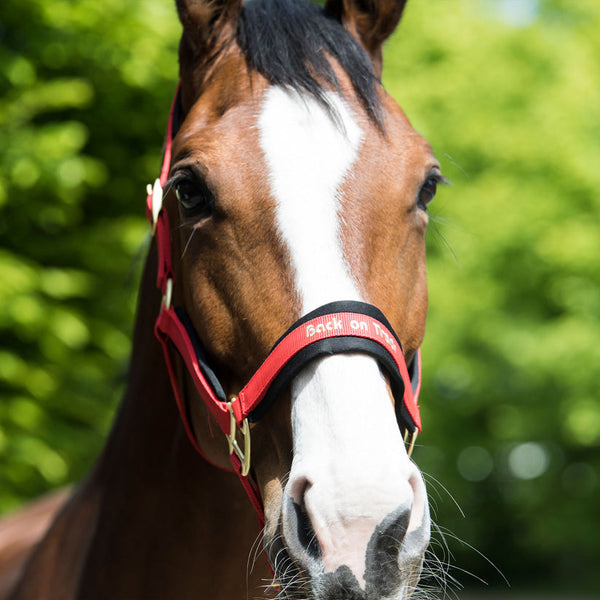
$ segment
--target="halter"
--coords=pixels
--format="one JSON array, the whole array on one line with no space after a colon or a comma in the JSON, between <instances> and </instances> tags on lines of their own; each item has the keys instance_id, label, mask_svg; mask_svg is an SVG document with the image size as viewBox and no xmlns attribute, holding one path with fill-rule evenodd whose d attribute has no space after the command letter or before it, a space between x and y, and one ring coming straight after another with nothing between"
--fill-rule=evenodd
<instances>
[{"instance_id":1,"label":"halter","mask_svg":"<svg viewBox=\"0 0 600 600\"><path fill-rule=\"evenodd\" d=\"M227 398L222 385L208 362L199 337L184 309L172 306L172 295L174 278L171 260L170 230L167 212L163 207L163 190L170 166L172 144L180 111L178 89L170 111L161 172L153 186L148 185L147 214L155 237L158 254L157 285L163 296L161 307L155 326L155 333L161 344L179 412L187 435L194 448L204 456L194 435L187 406L178 385L172 350L176 350L184 362L198 392L225 435L229 446L230 460L259 516L262 526L264 522L263 504L258 490L248 477L251 464L251 442L250 425L263 417L280 394L307 363L319 357L348 352L360 352L374 357L386 371L394 398L397 421L404 427L409 458L412 452L417 435L422 429L417 401L420 389L420 350L408 369L398 337L384 315L373 305L354 301L335 302L320 307L296 321L275 344L261 365L236 397Z\"/></svg>"}]
</instances>

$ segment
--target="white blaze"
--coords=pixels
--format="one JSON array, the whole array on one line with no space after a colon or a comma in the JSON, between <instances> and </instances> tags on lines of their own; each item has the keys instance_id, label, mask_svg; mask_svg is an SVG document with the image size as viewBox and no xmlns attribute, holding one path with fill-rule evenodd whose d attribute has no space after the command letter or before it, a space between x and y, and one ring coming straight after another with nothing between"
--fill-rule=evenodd
<instances>
[{"instance_id":1,"label":"white blaze","mask_svg":"<svg viewBox=\"0 0 600 600\"><path fill-rule=\"evenodd\" d=\"M277 216L280 233L288 248L295 274L297 290L303 303L303 314L328 302L339 300L359 300L359 294L349 275L341 247L339 227L339 188L357 156L363 134L346 106L336 93L328 93L327 98L339 117L340 123L336 123L324 107L311 97L300 96L297 92L272 86L268 91L259 123L261 144L270 170L272 190L278 203Z\"/></svg>"},{"instance_id":2,"label":"white blaze","mask_svg":"<svg viewBox=\"0 0 600 600\"><path fill-rule=\"evenodd\" d=\"M413 501L413 484L416 468L407 458L385 382L374 359L363 355L337 355L312 363L292 383L292 421L294 441L294 457L286 494L297 502L303 502L322 549L324 569L329 571L344 563L349 566L359 582L363 582L366 548L375 527L386 515L400 507L410 508ZM277 204L277 224L281 238L289 252L297 292L302 302L303 314L331 301L361 299L343 254L340 226L340 188L357 158L363 135L350 110L336 93L328 92L327 97L337 116L337 120L313 98L272 86L267 92L259 120L260 142L269 169L271 189ZM284 534L292 552L302 550L294 547L295 533L286 529L285 506L284 502Z\"/></svg>"}]
</instances>

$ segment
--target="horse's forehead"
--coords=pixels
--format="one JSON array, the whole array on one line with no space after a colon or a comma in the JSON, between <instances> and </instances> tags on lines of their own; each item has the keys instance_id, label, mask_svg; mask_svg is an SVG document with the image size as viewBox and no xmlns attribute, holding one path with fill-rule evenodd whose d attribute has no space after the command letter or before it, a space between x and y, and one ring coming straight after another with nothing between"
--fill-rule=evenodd
<instances>
[{"instance_id":1,"label":"horse's forehead","mask_svg":"<svg viewBox=\"0 0 600 600\"><path fill-rule=\"evenodd\" d=\"M175 150L182 154L204 153L209 161L211 153L225 160L239 160L241 156L260 160L261 154L252 154L260 133L260 122L268 118L276 119L281 127L294 126L301 112L295 109L303 103L307 106L315 106L315 99L300 92L287 92L282 88L268 84L262 77L256 75L252 77L240 77L233 90L225 77L219 77L193 105L175 144ZM429 146L414 130L400 107L383 91L383 131L367 114L354 94L351 85L346 83L341 75L342 88L340 92L322 92L325 97L333 98L333 105L339 100L347 109L352 121L356 123L362 132L362 139L372 156L368 157L371 163L383 160L390 162L397 158L398 153L407 154L419 159L425 154L431 154ZM305 123L322 120L324 112L342 130L346 125L339 120L339 115L334 106L332 111L306 110L302 116ZM250 165L252 161L244 160L245 165ZM276 96L280 102L272 101ZM284 129L282 135L287 135Z\"/></svg>"},{"instance_id":2,"label":"horse's forehead","mask_svg":"<svg viewBox=\"0 0 600 600\"><path fill-rule=\"evenodd\" d=\"M222 147L243 137L252 137L252 126L259 112L263 94L267 84L259 78L252 82L245 77L239 77L228 83L221 76L202 92L190 108L175 141L175 151L181 154L201 151L208 145L213 144Z\"/></svg>"},{"instance_id":3,"label":"horse's forehead","mask_svg":"<svg viewBox=\"0 0 600 600\"><path fill-rule=\"evenodd\" d=\"M403 111L387 93L380 88L383 128L366 113L348 77L341 69L337 74L340 85L339 91L323 91L327 106L311 95L270 84L262 76L231 60L226 69L221 70L191 108L174 146L175 156L193 156L204 169L217 192L224 191L221 202L237 214L256 211L258 201L262 208L288 202L290 194L277 194L272 186L296 181L297 193L318 195L323 192L335 195L341 190L347 201L335 210L346 212L350 202L378 194L396 198L403 195L407 180L422 178L432 157L428 144L414 131ZM358 210L363 215L374 205L370 202ZM332 189L310 190L321 183Z\"/></svg>"}]
</instances>

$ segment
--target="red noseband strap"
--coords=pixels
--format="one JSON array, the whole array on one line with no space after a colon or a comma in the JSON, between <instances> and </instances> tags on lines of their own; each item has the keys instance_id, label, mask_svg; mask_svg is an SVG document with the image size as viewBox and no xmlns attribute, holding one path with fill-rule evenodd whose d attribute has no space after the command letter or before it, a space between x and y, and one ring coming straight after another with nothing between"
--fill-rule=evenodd
<instances>
[{"instance_id":1,"label":"red noseband strap","mask_svg":"<svg viewBox=\"0 0 600 600\"><path fill-rule=\"evenodd\" d=\"M199 394L227 437L230 449L231 461L262 521L264 517L260 495L248 478L250 454L250 423L261 419L301 369L314 359L340 353L363 353L375 358L387 374L395 401L397 420L413 442L417 432L421 432L421 421L417 403L420 387L420 353L416 355L407 370L399 339L382 313L375 306L355 301L335 302L321 307L299 319L276 343L264 361L238 395L229 401L220 382L208 363L198 336L184 309L171 307L173 276L171 261L170 227L167 214L162 205L162 196L170 165L172 140L174 136L174 114L178 104L177 93L171 109L160 178L148 189L147 214L155 234L158 253L157 286L163 295L163 304L155 326L155 332L163 347L165 358L176 400L186 433L195 449L202 454L192 428L187 406L180 392L173 362L173 349L182 358ZM243 449L239 442L240 434L243 439Z\"/></svg>"},{"instance_id":2,"label":"red noseband strap","mask_svg":"<svg viewBox=\"0 0 600 600\"><path fill-rule=\"evenodd\" d=\"M308 362L316 358L341 353L357 352L369 354L377 359L388 373L396 403L398 420L411 433L421 430L420 416L409 373L404 360L400 343L390 324L376 307L362 302L346 301L327 304L313 311L300 319L281 337L250 381L239 394L240 403L252 422L260 419L291 381Z\"/></svg>"},{"instance_id":3,"label":"red noseband strap","mask_svg":"<svg viewBox=\"0 0 600 600\"><path fill-rule=\"evenodd\" d=\"M208 364L198 337L188 317L182 309L163 308L156 323L156 332L168 355L170 342L183 359L198 392L225 433L230 434L231 411L238 426L242 427L245 420L256 422L266 413L276 399L300 370L315 358L342 353L357 352L369 354L378 360L389 376L399 423L410 433L421 432L421 423L417 400L419 384L419 370L417 364L412 381L405 363L399 340L382 313L374 306L360 302L349 301L328 304L310 313L295 323L274 346L267 357L237 396L229 402L218 379ZM191 434L186 411L182 405L181 410L187 432Z\"/></svg>"}]
</instances>

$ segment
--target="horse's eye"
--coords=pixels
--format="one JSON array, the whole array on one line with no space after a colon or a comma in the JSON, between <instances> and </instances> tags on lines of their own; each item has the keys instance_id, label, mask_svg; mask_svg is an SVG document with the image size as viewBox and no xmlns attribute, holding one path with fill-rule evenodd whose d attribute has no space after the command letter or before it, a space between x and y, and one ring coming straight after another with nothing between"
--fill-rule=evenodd
<instances>
[{"instance_id":1,"label":"horse's eye","mask_svg":"<svg viewBox=\"0 0 600 600\"><path fill-rule=\"evenodd\" d=\"M173 184L176 196L179 202L183 216L186 218L192 218L196 219L209 217L212 213L215 205L215 197L203 179L199 177L186 175L175 180Z\"/></svg>"},{"instance_id":2,"label":"horse's eye","mask_svg":"<svg viewBox=\"0 0 600 600\"><path fill-rule=\"evenodd\" d=\"M434 198L436 194L439 178L435 176L430 176L425 182L421 188L418 195L417 204L421 209L426 211L428 206Z\"/></svg>"}]
</instances>

